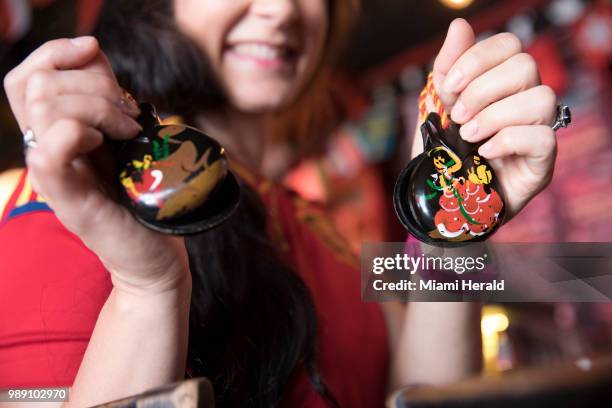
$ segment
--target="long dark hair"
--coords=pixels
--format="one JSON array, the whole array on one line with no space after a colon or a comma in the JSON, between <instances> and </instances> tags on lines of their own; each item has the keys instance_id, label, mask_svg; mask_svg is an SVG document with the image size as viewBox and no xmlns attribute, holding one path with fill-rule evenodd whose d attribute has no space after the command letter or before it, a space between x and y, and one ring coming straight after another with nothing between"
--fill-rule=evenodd
<instances>
[{"instance_id":1,"label":"long dark hair","mask_svg":"<svg viewBox=\"0 0 612 408\"><path fill-rule=\"evenodd\" d=\"M317 317L310 292L298 275L281 260L267 234L265 211L256 193L243 184L242 202L235 215L223 225L212 231L187 238L186 244L190 257L193 286L190 319L188 366L195 376L206 376L213 382L218 406L242 406L265 407L276 406L281 402L285 389L298 369L304 367L314 388L333 406L338 406L317 370ZM155 103L160 111L177 113L187 117L203 109L211 109L224 103L223 95L212 76L202 52L174 26L172 0L106 0L94 33L110 61L121 85L143 100Z\"/></svg>"}]
</instances>

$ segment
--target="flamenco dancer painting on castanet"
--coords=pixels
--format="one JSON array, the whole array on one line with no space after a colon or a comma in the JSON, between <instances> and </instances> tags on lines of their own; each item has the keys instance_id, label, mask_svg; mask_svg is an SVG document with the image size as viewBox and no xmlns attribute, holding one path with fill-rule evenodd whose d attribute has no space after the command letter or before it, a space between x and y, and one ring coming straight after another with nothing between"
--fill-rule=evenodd
<instances>
[{"instance_id":1,"label":"flamenco dancer painting on castanet","mask_svg":"<svg viewBox=\"0 0 612 408\"><path fill-rule=\"evenodd\" d=\"M466 142L459 135L459 126L451 121L446 120L447 126L443 126L441 118L437 113L430 113L421 127L424 151L408 163L398 178L394 193L394 205L400 220L413 236L426 243L441 246L450 246L470 242L483 241L496 231L503 222L505 211L504 198L494 171L486 159L477 154L477 145Z\"/></svg>"},{"instance_id":2,"label":"flamenco dancer painting on castanet","mask_svg":"<svg viewBox=\"0 0 612 408\"><path fill-rule=\"evenodd\" d=\"M436 147L428 152L427 156L431 158L437 171L428 178L426 182L431 192L425 196L426 200L437 200L440 208L436 213L434 219L436 229L429 232L429 236L435 239L444 239L456 241L466 241L478 236L484 235L498 223L503 204L499 194L491 187L492 173L486 164L481 164L481 158L476 155L472 156L473 166L467 169L467 177L457 176L462 169L462 162L458 156L445 147Z\"/></svg>"}]
</instances>

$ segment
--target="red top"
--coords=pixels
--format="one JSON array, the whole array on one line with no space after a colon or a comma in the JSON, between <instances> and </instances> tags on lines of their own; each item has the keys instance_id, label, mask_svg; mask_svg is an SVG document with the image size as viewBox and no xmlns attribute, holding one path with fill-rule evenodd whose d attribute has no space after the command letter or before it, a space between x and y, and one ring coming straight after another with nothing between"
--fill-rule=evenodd
<instances>
[{"instance_id":1,"label":"red top","mask_svg":"<svg viewBox=\"0 0 612 408\"><path fill-rule=\"evenodd\" d=\"M20 171L13 194L4 208L0 197L0 319L0 388L55 386L70 386L73 382L100 310L111 290L109 274L95 255L82 244L79 238L65 229L46 205L32 190L25 171ZM257 180L246 174L239 174L258 191L269 212L269 231L281 252L310 289L318 312L320 329L320 352L319 367L323 377L340 404L347 407L383 407L388 371L388 341L384 319L378 304L360 302L360 279L356 259L320 210L278 185ZM312 388L304 371L300 369L288 391L284 406L325 407L326 403Z\"/></svg>"}]
</instances>

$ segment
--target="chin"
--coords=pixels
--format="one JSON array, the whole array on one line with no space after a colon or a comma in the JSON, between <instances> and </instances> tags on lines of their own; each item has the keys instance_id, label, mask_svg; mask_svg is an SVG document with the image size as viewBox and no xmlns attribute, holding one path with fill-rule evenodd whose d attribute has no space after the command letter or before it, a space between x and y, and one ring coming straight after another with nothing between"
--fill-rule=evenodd
<instances>
[{"instance_id":1,"label":"chin","mask_svg":"<svg viewBox=\"0 0 612 408\"><path fill-rule=\"evenodd\" d=\"M255 114L262 114L273 113L278 111L282 109L286 104L282 102L278 101L262 100L241 100L243 101L233 103L234 107L239 111L244 113Z\"/></svg>"},{"instance_id":2,"label":"chin","mask_svg":"<svg viewBox=\"0 0 612 408\"><path fill-rule=\"evenodd\" d=\"M237 110L247 113L257 114L272 113L281 110L294 100L294 92L286 87L282 87L274 86L270 87L254 86L244 85L246 86L236 86L228 92L231 103Z\"/></svg>"}]
</instances>

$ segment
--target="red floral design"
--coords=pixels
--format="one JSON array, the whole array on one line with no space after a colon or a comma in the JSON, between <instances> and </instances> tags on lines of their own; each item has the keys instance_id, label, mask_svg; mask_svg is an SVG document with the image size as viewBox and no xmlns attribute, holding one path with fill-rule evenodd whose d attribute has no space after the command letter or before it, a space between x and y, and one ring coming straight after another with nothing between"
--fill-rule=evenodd
<instances>
[{"instance_id":1,"label":"red floral design","mask_svg":"<svg viewBox=\"0 0 612 408\"><path fill-rule=\"evenodd\" d=\"M498 222L498 218L503 206L500 196L496 191L489 187L489 195L486 191L483 184L475 184L468 180L464 183L455 181L452 188L446 187L439 199L440 210L436 214L434 221L440 234L448 238L454 238L466 233L476 236L480 235L488 230Z\"/></svg>"}]
</instances>

